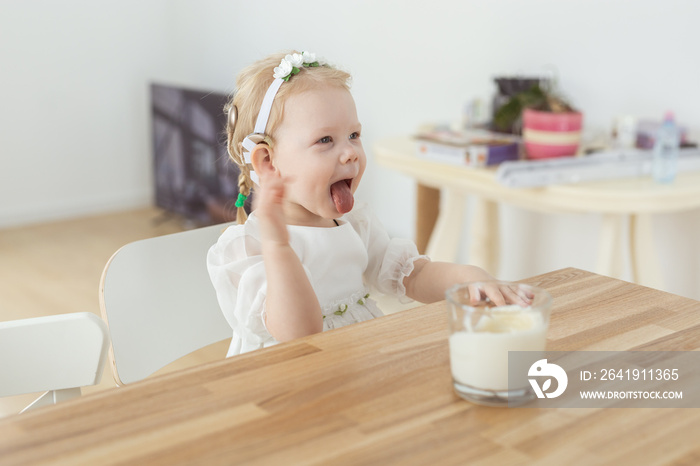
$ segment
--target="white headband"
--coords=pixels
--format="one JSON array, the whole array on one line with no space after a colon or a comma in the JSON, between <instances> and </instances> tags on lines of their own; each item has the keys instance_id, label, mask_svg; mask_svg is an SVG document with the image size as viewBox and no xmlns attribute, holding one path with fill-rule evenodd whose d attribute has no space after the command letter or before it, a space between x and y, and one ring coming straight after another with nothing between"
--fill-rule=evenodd
<instances>
[{"instance_id":1,"label":"white headband","mask_svg":"<svg viewBox=\"0 0 700 466\"><path fill-rule=\"evenodd\" d=\"M250 165L252 162L250 153L256 145L267 139L265 132L274 99L282 83L288 81L290 77L300 72L301 67L315 67L325 65L321 61L316 59L315 54L307 52L300 54L296 53L286 55L281 61L279 66L274 68L274 80L270 85L265 95L258 115L255 123L254 132L245 137L242 143L244 149L243 154L245 163ZM259 178L251 168L250 173L251 180L255 183L259 185Z\"/></svg>"},{"instance_id":2,"label":"white headband","mask_svg":"<svg viewBox=\"0 0 700 466\"><path fill-rule=\"evenodd\" d=\"M265 133L267 122L269 118L274 98L281 85L285 81L276 77L269 87L262 102L261 108L256 121L254 132L245 137L242 143L245 150L243 152L245 164L251 164L252 162L250 153L253 149L260 141L254 142L251 140L251 136L257 136L255 140L265 137ZM259 185L259 178L251 168L250 175L253 182Z\"/></svg>"}]
</instances>

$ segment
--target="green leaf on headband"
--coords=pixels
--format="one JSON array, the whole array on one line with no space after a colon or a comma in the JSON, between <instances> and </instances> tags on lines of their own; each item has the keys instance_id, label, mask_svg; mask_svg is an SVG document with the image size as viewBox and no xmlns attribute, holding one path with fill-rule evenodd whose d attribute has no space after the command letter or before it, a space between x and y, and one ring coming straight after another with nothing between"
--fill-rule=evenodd
<instances>
[{"instance_id":1,"label":"green leaf on headband","mask_svg":"<svg viewBox=\"0 0 700 466\"><path fill-rule=\"evenodd\" d=\"M307 66L312 67L318 67L319 65L320 64L316 61L317 62L313 62L307 65Z\"/></svg>"},{"instance_id":2,"label":"green leaf on headband","mask_svg":"<svg viewBox=\"0 0 700 466\"><path fill-rule=\"evenodd\" d=\"M298 74L300 71L300 69L296 67L293 67L291 73L293 75Z\"/></svg>"}]
</instances>

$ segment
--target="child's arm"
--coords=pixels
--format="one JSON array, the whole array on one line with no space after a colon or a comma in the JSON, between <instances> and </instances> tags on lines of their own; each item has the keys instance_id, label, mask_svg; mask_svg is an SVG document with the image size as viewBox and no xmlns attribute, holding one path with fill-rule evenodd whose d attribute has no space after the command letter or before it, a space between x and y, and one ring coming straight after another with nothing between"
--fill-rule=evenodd
<instances>
[{"instance_id":1,"label":"child's arm","mask_svg":"<svg viewBox=\"0 0 700 466\"><path fill-rule=\"evenodd\" d=\"M256 215L260 221L262 237L262 251L268 285L265 306L265 325L272 336L280 342L323 331L323 321L319 302L299 258L289 244L289 236L282 209L282 203L284 196L284 187L282 179L277 175L263 176L263 186L256 190Z\"/></svg>"},{"instance_id":2,"label":"child's arm","mask_svg":"<svg viewBox=\"0 0 700 466\"><path fill-rule=\"evenodd\" d=\"M413 272L403 280L406 290L406 294L409 298L425 303L440 301L445 299L445 291L455 284L478 281L492 281L496 279L479 267L441 262L432 262L424 259L420 259L415 262ZM509 303L526 305L530 302L527 297L517 295L511 288L491 286L483 288L486 295L497 305L503 305Z\"/></svg>"}]
</instances>

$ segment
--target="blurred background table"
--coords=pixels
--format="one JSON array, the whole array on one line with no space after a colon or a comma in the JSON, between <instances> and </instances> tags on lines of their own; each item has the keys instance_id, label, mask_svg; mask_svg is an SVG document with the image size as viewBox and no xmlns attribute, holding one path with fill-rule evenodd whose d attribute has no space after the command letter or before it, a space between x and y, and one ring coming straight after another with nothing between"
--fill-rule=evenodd
<instances>
[{"instance_id":1,"label":"blurred background table","mask_svg":"<svg viewBox=\"0 0 700 466\"><path fill-rule=\"evenodd\" d=\"M498 275L499 253L499 240L498 203L507 203L527 210L546 213L600 213L602 217L596 272L622 279L626 258L629 253L632 279L635 283L663 289L663 281L654 247L651 220L652 214L679 212L700 208L700 172L681 173L673 184L665 185L654 183L651 177L600 181L566 185L554 185L537 188L509 188L497 182L495 168L474 168L450 165L416 156L415 142L410 136L388 138L373 145L376 161L381 165L414 178L417 182L416 221L416 242L419 248L435 260L455 262L461 237L467 195L475 196L475 207L469 239L469 262L484 268L494 275ZM629 250L625 251L622 243L627 229Z\"/></svg>"}]
</instances>

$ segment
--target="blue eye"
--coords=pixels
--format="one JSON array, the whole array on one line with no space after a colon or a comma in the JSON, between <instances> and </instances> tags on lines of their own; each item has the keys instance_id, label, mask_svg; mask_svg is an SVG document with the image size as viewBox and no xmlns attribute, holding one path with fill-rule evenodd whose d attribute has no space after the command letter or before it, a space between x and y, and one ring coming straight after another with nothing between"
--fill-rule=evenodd
<instances>
[{"instance_id":1,"label":"blue eye","mask_svg":"<svg viewBox=\"0 0 700 466\"><path fill-rule=\"evenodd\" d=\"M360 133L358 132L354 132L348 137L351 139L359 139L360 137Z\"/></svg>"},{"instance_id":2,"label":"blue eye","mask_svg":"<svg viewBox=\"0 0 700 466\"><path fill-rule=\"evenodd\" d=\"M332 138L329 136L327 136L322 138L317 142L324 144L326 144L332 142Z\"/></svg>"}]
</instances>

